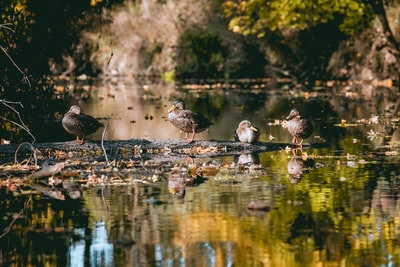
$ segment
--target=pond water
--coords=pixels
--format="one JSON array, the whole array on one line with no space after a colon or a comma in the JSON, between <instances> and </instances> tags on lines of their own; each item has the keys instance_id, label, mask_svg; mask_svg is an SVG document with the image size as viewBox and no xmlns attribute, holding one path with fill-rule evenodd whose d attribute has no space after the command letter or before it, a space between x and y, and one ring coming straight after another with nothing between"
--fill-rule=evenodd
<instances>
[{"instance_id":1,"label":"pond water","mask_svg":"<svg viewBox=\"0 0 400 267\"><path fill-rule=\"evenodd\" d=\"M297 107L312 120L315 129L313 136L306 140L303 152L286 150L270 151L254 155L245 147L240 159L248 163L240 164L237 156L185 159L165 165L160 172L148 174L155 182L145 182L137 177L135 170L130 170L122 183L114 184L100 183L82 188L82 197L76 200L59 201L26 192L22 189L12 191L3 186L0 192L0 229L4 229L0 239L0 266L400 266L400 204L399 199L400 179L398 90L367 84L327 85L306 89L286 83L273 84L268 81L256 82L245 80L230 85L214 83L199 85L150 84L142 82L110 81L99 86L68 84L69 104L80 104L84 111L108 123L106 139L159 138L182 138L183 134L166 121L167 111L173 99L179 97L185 100L187 107L203 114L214 123L209 133L200 133L196 139L233 140L232 133L240 120L247 118L261 129L261 142L289 142L292 138L280 124L292 107ZM195 179L190 175L191 169L210 167L210 171ZM268 208L255 211L247 207L252 201L264 203ZM81 178L100 171L94 166L89 170L82 170ZM73 140L72 136L55 132L63 140ZM100 131L89 138L101 139Z\"/></svg>"}]
</instances>

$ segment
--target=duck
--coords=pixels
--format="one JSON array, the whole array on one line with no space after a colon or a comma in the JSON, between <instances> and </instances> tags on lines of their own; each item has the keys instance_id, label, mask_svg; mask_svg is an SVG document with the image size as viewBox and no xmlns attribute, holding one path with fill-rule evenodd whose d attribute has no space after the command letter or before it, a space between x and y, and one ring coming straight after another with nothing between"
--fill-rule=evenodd
<instances>
[{"instance_id":1,"label":"duck","mask_svg":"<svg viewBox=\"0 0 400 267\"><path fill-rule=\"evenodd\" d=\"M304 140L312 135L314 129L311 121L302 117L297 109L292 109L290 113L286 118L287 122L287 126L289 133L293 136L292 143L302 148L302 144Z\"/></svg>"},{"instance_id":2,"label":"duck","mask_svg":"<svg viewBox=\"0 0 400 267\"><path fill-rule=\"evenodd\" d=\"M252 124L249 120L242 120L239 124L237 128L234 133L234 139L243 143L252 143L258 141L260 134L259 129Z\"/></svg>"},{"instance_id":3,"label":"duck","mask_svg":"<svg viewBox=\"0 0 400 267\"><path fill-rule=\"evenodd\" d=\"M69 133L77 136L76 140L79 144L83 144L84 140L86 136L96 132L100 128L105 126L92 116L83 113L80 107L76 105L70 107L68 112L63 115L62 121L62 125L65 130Z\"/></svg>"},{"instance_id":4,"label":"duck","mask_svg":"<svg viewBox=\"0 0 400 267\"><path fill-rule=\"evenodd\" d=\"M168 119L171 124L179 129L185 133L185 138L188 143L194 142L193 141L196 133L202 132L208 129L213 123L208 119L202 115L191 110L185 108L185 104L182 99L178 99L173 102L171 107L168 111ZM188 137L190 133L192 134L190 138Z\"/></svg>"}]
</instances>

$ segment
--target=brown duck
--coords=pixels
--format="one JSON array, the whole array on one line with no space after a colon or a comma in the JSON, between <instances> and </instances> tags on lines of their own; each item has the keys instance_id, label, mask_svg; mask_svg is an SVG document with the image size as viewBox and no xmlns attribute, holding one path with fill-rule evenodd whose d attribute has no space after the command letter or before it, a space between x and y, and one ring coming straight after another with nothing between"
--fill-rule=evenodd
<instances>
[{"instance_id":1,"label":"brown duck","mask_svg":"<svg viewBox=\"0 0 400 267\"><path fill-rule=\"evenodd\" d=\"M62 125L65 130L69 133L78 136L76 140L79 144L83 144L85 136L89 135L97 131L101 127L104 125L96 119L89 115L84 114L79 106L72 105L69 110L64 116L62 120Z\"/></svg>"},{"instance_id":2,"label":"brown duck","mask_svg":"<svg viewBox=\"0 0 400 267\"><path fill-rule=\"evenodd\" d=\"M289 133L293 136L292 143L297 145L301 147L302 145L303 140L311 136L313 132L313 124L308 119L302 118L302 117L297 109L292 109L290 113L287 117L288 123L287 121L287 126Z\"/></svg>"},{"instance_id":3,"label":"brown duck","mask_svg":"<svg viewBox=\"0 0 400 267\"><path fill-rule=\"evenodd\" d=\"M243 143L252 143L258 141L260 134L259 129L253 125L250 121L246 120L242 120L239 124L237 129L235 130L234 135L234 139Z\"/></svg>"},{"instance_id":4,"label":"brown duck","mask_svg":"<svg viewBox=\"0 0 400 267\"><path fill-rule=\"evenodd\" d=\"M168 120L176 127L186 133L185 137L187 142L192 142L194 139L196 133L202 132L208 129L212 124L207 118L200 114L190 110L185 109L185 103L179 99L174 101L172 107L168 111ZM192 134L191 138L187 138L190 132Z\"/></svg>"}]
</instances>

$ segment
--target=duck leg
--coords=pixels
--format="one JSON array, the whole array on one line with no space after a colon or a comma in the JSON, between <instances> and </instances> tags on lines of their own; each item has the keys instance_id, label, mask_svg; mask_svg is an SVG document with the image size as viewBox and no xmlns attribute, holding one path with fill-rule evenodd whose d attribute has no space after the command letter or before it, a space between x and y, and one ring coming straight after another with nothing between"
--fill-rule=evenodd
<instances>
[{"instance_id":1,"label":"duck leg","mask_svg":"<svg viewBox=\"0 0 400 267\"><path fill-rule=\"evenodd\" d=\"M292 143L295 144L297 143L297 139L296 136L293 136Z\"/></svg>"},{"instance_id":2,"label":"duck leg","mask_svg":"<svg viewBox=\"0 0 400 267\"><path fill-rule=\"evenodd\" d=\"M195 129L193 129L191 138L189 140L186 136L186 141L189 143L193 142L195 135Z\"/></svg>"},{"instance_id":3,"label":"duck leg","mask_svg":"<svg viewBox=\"0 0 400 267\"><path fill-rule=\"evenodd\" d=\"M302 140L298 143L296 142L298 141L297 137L294 136L292 140L292 143L297 146L301 148L302 146L302 142L303 144L304 139L300 139Z\"/></svg>"},{"instance_id":4,"label":"duck leg","mask_svg":"<svg viewBox=\"0 0 400 267\"><path fill-rule=\"evenodd\" d=\"M302 142L303 144L304 139L301 139L300 143L297 145L300 147L302 147Z\"/></svg>"},{"instance_id":5,"label":"duck leg","mask_svg":"<svg viewBox=\"0 0 400 267\"><path fill-rule=\"evenodd\" d=\"M84 135L81 140L79 137L80 136L77 136L76 141L78 144L82 145L84 141Z\"/></svg>"},{"instance_id":6,"label":"duck leg","mask_svg":"<svg viewBox=\"0 0 400 267\"><path fill-rule=\"evenodd\" d=\"M294 157L299 157L297 156L298 152L299 151L301 155L301 158L304 154L304 153L301 146L297 148L294 148L292 149L292 153Z\"/></svg>"}]
</instances>

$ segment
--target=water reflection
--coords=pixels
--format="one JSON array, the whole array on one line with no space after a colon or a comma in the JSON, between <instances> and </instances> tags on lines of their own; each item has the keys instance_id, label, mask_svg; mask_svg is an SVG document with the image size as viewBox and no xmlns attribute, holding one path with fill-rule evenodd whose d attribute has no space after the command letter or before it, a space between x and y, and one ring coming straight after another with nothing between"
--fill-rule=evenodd
<instances>
[{"instance_id":1,"label":"water reflection","mask_svg":"<svg viewBox=\"0 0 400 267\"><path fill-rule=\"evenodd\" d=\"M260 159L258 153L253 153L249 152L251 153L243 153L239 155L234 156L234 161L236 164L243 165L260 164Z\"/></svg>"},{"instance_id":2,"label":"water reflection","mask_svg":"<svg viewBox=\"0 0 400 267\"><path fill-rule=\"evenodd\" d=\"M303 157L293 156L289 161L287 165L288 175L289 179L292 184L296 184L300 182L303 176L311 171L314 165L314 161L312 158L308 157Z\"/></svg>"},{"instance_id":3,"label":"water reflection","mask_svg":"<svg viewBox=\"0 0 400 267\"><path fill-rule=\"evenodd\" d=\"M113 244L109 243L108 232L105 222L95 222L92 229L90 246L86 241L86 228L75 228L73 231L73 236L70 241L71 242L68 250L67 259L67 266L76 267L85 266L87 265L86 256L87 251L89 251L89 260L90 266L114 266L114 248Z\"/></svg>"},{"instance_id":4,"label":"water reflection","mask_svg":"<svg viewBox=\"0 0 400 267\"><path fill-rule=\"evenodd\" d=\"M113 244L109 243L108 238L108 233L105 222L95 222L92 232L92 242L89 249L90 253L90 266L114 266L114 249Z\"/></svg>"},{"instance_id":5,"label":"water reflection","mask_svg":"<svg viewBox=\"0 0 400 267\"><path fill-rule=\"evenodd\" d=\"M180 97L216 122L209 135L200 135L206 139L232 139L232 132L242 118L250 118L260 127L261 141L290 142L291 136L274 120L282 120L292 106L300 106L315 123L315 132L304 150L313 157L304 158L304 153L281 150L255 154L245 147L241 155L196 159L180 162L164 163L155 171L144 164L138 164L125 172L121 183L88 185L80 189L79 197L74 200L64 192L77 192L73 184L57 185L53 190L61 190L67 200L59 201L33 197L29 205L25 205L26 196L23 190L5 190L3 186L0 192L1 229L12 229L0 239L0 263L6 266L48 265L73 266L96 264L123 266L310 266L366 266L399 265L400 207L399 203L400 177L397 116L398 108L396 94L383 90L369 90L365 101L361 98L362 86L329 92L321 89L310 92L294 92L290 90L262 91L216 90L212 92L193 90L176 90L168 85L147 86L141 85L130 86L114 83L99 90L88 90L70 100L83 105L85 111L97 117L109 117L111 125L106 139L114 139L175 137L179 134L165 119L171 98ZM268 210L259 213L249 210L249 204L257 201L268 204ZM82 172L94 172L100 176L108 176L103 168L94 165ZM139 169L145 169L150 177L156 176L160 179L140 179ZM111 166L114 177L118 176L121 166ZM371 129L385 135L367 135ZM9 174L0 174L5 185ZM326 140L326 146L315 146L321 140ZM380 117L376 124L375 115ZM244 99L248 92L250 99Z\"/></svg>"},{"instance_id":6,"label":"water reflection","mask_svg":"<svg viewBox=\"0 0 400 267\"><path fill-rule=\"evenodd\" d=\"M349 167L345 159L341 162L331 157L318 159L327 167L314 169L310 172L304 171L309 165L307 159L292 156L289 162L285 151L274 151L258 155L260 165L269 170L255 177L242 175L246 172L231 159L215 159L209 162L204 159L177 163L166 180L151 184L143 183L115 186L87 188L83 191L84 207L69 202L61 206L57 202L32 205L43 209L32 212L33 216L17 222L22 225L34 223L36 214L41 214L41 221L52 222L54 229L68 222L71 231L66 237L64 250L50 251L49 255L64 255L68 266L102 266L162 266L166 264L195 266L204 265L226 266L262 263L268 266L314 266L328 262L365 260L363 250L374 251L378 242L387 250L392 251L390 245L399 233L395 223L399 210L397 200L399 186L400 168L395 165L362 165L356 168ZM43 232L37 231L35 239L25 239L24 235L8 235L8 241L0 240L2 255L11 255L10 252L31 242L32 246L39 247L39 242L43 242ZM295 186L291 186L287 178L288 169L282 166L293 161L308 176ZM265 203L270 207L267 211L253 211L248 209L249 203L258 201ZM190 172L198 170L197 175L205 174L208 178L197 184L190 183L194 177ZM330 259L321 258L311 252L330 252ZM87 209L86 224L76 214ZM34 258L43 255L37 250L33 250L29 257ZM211 175L214 166L222 166L215 175ZM375 254L368 259L374 262L379 255ZM22 267L28 260L24 258L20 260ZM3 256L3 261L10 262L9 256ZM5 210L6 205L2 205L2 214L7 214ZM308 151L322 154L323 150ZM179 197L184 197L184 201L175 201ZM352 253L353 260L345 256ZM377 181L370 177L380 177ZM344 175L346 180L339 180Z\"/></svg>"},{"instance_id":7,"label":"water reflection","mask_svg":"<svg viewBox=\"0 0 400 267\"><path fill-rule=\"evenodd\" d=\"M207 176L201 171L199 169L196 165L186 165L189 167L180 167L178 166L171 168L168 179L168 190L175 198L182 199L185 197L187 187L191 187L196 186L204 182L203 176Z\"/></svg>"},{"instance_id":8,"label":"water reflection","mask_svg":"<svg viewBox=\"0 0 400 267\"><path fill-rule=\"evenodd\" d=\"M71 239L71 243L69 247L67 261L67 266L73 266L80 267L85 266L85 252L86 248L85 233L86 229L84 228L76 228L74 229L73 230L73 236L75 236Z\"/></svg>"}]
</instances>

